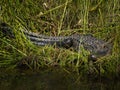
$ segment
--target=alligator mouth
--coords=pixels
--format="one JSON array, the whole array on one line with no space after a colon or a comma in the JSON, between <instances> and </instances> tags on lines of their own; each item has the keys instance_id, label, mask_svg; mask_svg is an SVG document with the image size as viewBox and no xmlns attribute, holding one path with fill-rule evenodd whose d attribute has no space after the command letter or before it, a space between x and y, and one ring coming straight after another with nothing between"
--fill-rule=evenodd
<instances>
[{"instance_id":1,"label":"alligator mouth","mask_svg":"<svg viewBox=\"0 0 120 90\"><path fill-rule=\"evenodd\" d=\"M107 52L108 51L97 54L90 54L88 57L89 62L91 60L94 62L98 60L98 58L105 56L109 53Z\"/></svg>"}]
</instances>

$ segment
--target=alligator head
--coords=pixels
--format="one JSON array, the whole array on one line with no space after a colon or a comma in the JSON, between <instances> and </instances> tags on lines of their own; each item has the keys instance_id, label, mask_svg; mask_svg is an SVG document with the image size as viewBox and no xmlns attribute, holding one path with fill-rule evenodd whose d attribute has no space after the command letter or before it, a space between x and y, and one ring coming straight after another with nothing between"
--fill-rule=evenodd
<instances>
[{"instance_id":1,"label":"alligator head","mask_svg":"<svg viewBox=\"0 0 120 90\"><path fill-rule=\"evenodd\" d=\"M75 37L73 40L74 44L73 43L74 47L76 47L77 50L80 50L78 48L81 44L84 48L84 49L89 51L90 52L89 59L96 60L101 57L106 56L106 55L111 53L112 49L112 45L111 44L100 39L98 39L92 36L92 35L86 34L88 35L78 35L76 39Z\"/></svg>"},{"instance_id":2,"label":"alligator head","mask_svg":"<svg viewBox=\"0 0 120 90\"><path fill-rule=\"evenodd\" d=\"M98 60L96 59L107 55L111 53L112 49L112 45L111 44L103 43L100 45L97 44L94 48L94 46L91 46L91 48L84 47L88 49L86 50L88 50L92 53L89 55L89 59L91 59L95 61Z\"/></svg>"}]
</instances>

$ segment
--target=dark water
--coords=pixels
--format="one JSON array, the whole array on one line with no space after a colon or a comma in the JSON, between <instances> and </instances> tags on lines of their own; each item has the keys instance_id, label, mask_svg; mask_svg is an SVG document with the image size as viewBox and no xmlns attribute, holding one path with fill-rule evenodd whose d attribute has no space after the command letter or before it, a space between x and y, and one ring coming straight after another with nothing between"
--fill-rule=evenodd
<instances>
[{"instance_id":1,"label":"dark water","mask_svg":"<svg viewBox=\"0 0 120 90\"><path fill-rule=\"evenodd\" d=\"M120 82L117 80L109 80L98 78L98 80L86 79L80 79L83 78L79 75L74 73L70 73L64 69L62 70L50 70L42 71L38 73L31 73L25 74L24 72L18 73L13 75L13 74L4 73L4 75L1 75L0 80L0 90L120 90Z\"/></svg>"}]
</instances>

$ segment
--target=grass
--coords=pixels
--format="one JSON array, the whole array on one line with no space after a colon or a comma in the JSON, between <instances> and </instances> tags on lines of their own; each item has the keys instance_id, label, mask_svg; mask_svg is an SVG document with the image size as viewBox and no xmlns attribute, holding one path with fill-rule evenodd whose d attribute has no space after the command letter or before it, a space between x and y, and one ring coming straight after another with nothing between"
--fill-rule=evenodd
<instances>
[{"instance_id":1,"label":"grass","mask_svg":"<svg viewBox=\"0 0 120 90\"><path fill-rule=\"evenodd\" d=\"M38 0L32 1L34 0L15 0L17 1L11 0L1 0L0 3L0 20L7 23L8 24L12 27L15 34L16 39L14 39L0 38L0 67L3 68L11 69L16 68L17 65L21 63L26 65L32 70L36 70L40 69L44 67L56 66L67 67L73 67L73 69L78 70L81 72L86 72L89 68L87 57L89 53L83 49L82 51L77 53L72 51L73 50L68 50L61 48L55 48L52 46L38 47L34 45L29 41L25 38L24 34L20 30L21 28L25 28L33 32L38 32L42 34L55 36L62 35L70 35L76 33L80 33L84 34L89 33L93 34L96 37L104 40L107 41L111 40L111 41L113 45L112 54L105 57L102 57L91 66L95 68L95 73L99 73L102 75L106 75L111 74L113 73L118 74L120 70L120 55L119 57L120 51L120 35L119 37L120 32L119 27L120 29L120 1L118 0L111 1L111 0L72 0Z\"/></svg>"}]
</instances>

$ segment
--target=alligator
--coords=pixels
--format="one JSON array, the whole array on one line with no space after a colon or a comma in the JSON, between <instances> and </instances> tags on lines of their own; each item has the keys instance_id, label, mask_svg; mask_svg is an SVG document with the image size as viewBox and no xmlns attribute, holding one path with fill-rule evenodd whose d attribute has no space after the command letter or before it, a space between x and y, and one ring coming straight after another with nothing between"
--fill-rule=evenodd
<instances>
[{"instance_id":1,"label":"alligator","mask_svg":"<svg viewBox=\"0 0 120 90\"><path fill-rule=\"evenodd\" d=\"M81 47L84 47L84 49L89 51L90 53L90 58L94 60L95 60L100 57L104 56L110 53L112 48L112 45L107 42L103 41L105 40L98 39L92 35L90 34L76 34L68 36L57 36L59 37L53 36L49 36L41 35L36 33L30 32L26 30L22 30L26 37L34 44L40 46L52 45L56 45L58 47L62 47L67 49L72 47L75 51L80 51ZM2 27L1 30L2 28L2 32L7 34L11 36L8 37L14 37L12 30L6 28L6 26L9 28L11 28L6 25L7 24L1 24L0 27ZM4 30L8 30L12 33L8 34L8 33L9 32Z\"/></svg>"},{"instance_id":2,"label":"alligator","mask_svg":"<svg viewBox=\"0 0 120 90\"><path fill-rule=\"evenodd\" d=\"M40 35L36 33L25 31L24 32L25 34L30 40L31 41L35 44L39 46L51 45L55 45L59 47L69 48L71 47L76 51L80 51L81 47L84 47L84 49L89 51L90 53L90 58L94 59L95 60L100 57L104 56L110 53L112 48L112 45L111 44L100 39L98 39L92 35L90 34L76 34L68 36L57 36L59 37L52 36L48 36Z\"/></svg>"}]
</instances>

